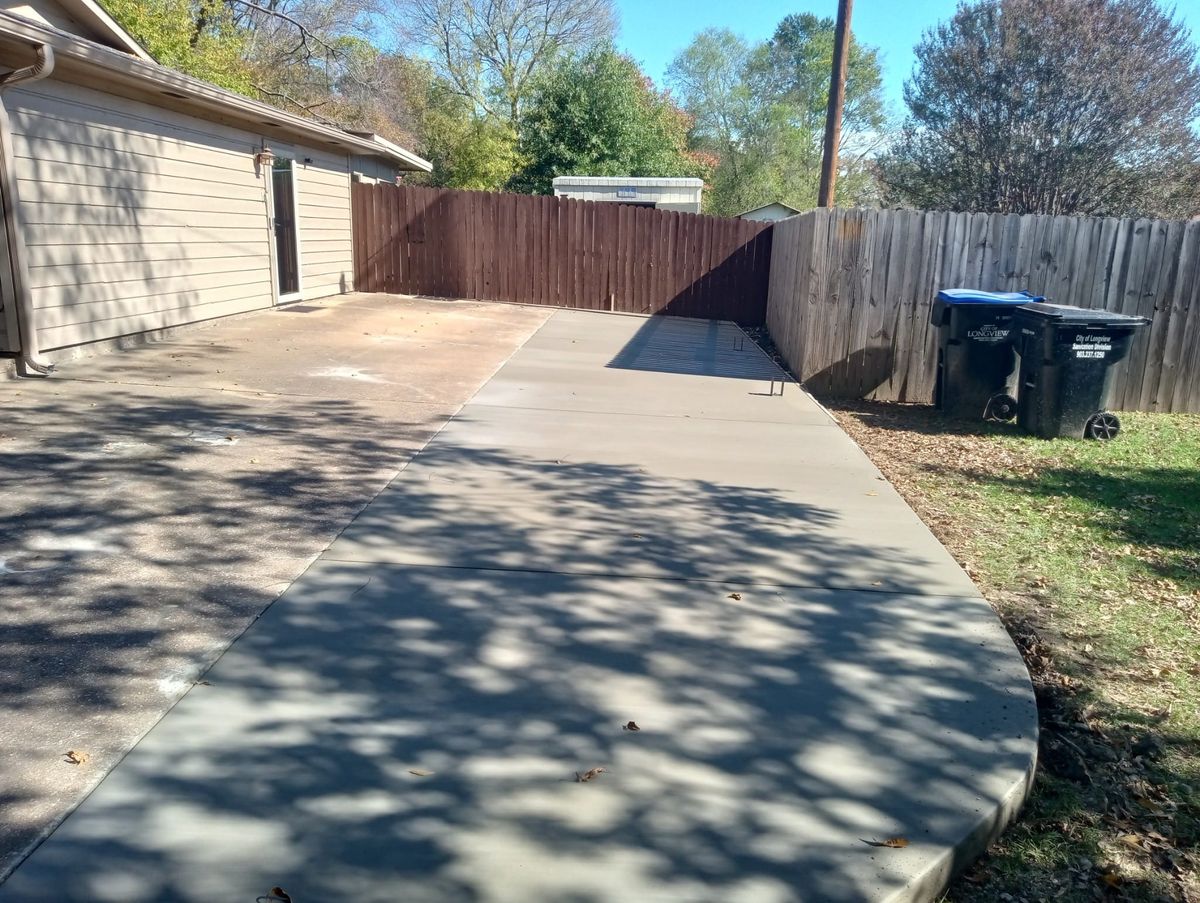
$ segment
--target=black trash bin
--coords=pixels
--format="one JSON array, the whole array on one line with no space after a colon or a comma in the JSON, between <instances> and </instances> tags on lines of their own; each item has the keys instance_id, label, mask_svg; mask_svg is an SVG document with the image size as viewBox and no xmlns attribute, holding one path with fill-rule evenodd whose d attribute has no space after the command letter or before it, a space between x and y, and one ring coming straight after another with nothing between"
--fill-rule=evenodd
<instances>
[{"instance_id":1,"label":"black trash bin","mask_svg":"<svg viewBox=\"0 0 1200 903\"><path fill-rule=\"evenodd\" d=\"M1043 299L1025 292L993 293L967 289L947 289L939 292L932 306L931 323L939 328L939 337L934 403L944 413L958 418L1010 420L1017 414L1017 402L1012 396L1016 370L1016 355L1010 332L1014 311L1020 307Z\"/></svg>"},{"instance_id":2,"label":"black trash bin","mask_svg":"<svg viewBox=\"0 0 1200 903\"><path fill-rule=\"evenodd\" d=\"M1121 427L1117 416L1104 410L1111 385L1113 366L1128 356L1134 333L1151 322L1146 318L1055 304L1037 304L1017 309L1013 322L1017 350L1020 356L1018 425L1028 432L1046 438L1066 437L1112 439Z\"/></svg>"}]
</instances>

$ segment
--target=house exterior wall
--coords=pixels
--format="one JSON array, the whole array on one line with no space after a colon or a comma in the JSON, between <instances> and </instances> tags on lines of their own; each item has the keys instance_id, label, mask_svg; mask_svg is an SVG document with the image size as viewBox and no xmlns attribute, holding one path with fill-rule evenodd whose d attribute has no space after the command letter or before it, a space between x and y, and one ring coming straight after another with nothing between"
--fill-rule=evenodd
<instances>
[{"instance_id":1,"label":"house exterior wall","mask_svg":"<svg viewBox=\"0 0 1200 903\"><path fill-rule=\"evenodd\" d=\"M384 160L356 155L351 158L351 171L379 182L394 183L399 173L398 169Z\"/></svg>"},{"instance_id":2,"label":"house exterior wall","mask_svg":"<svg viewBox=\"0 0 1200 903\"><path fill-rule=\"evenodd\" d=\"M308 300L352 290L353 262L350 195L350 158L300 146L269 142L276 155L292 158L296 177L298 230L300 239L300 298Z\"/></svg>"},{"instance_id":3,"label":"house exterior wall","mask_svg":"<svg viewBox=\"0 0 1200 903\"><path fill-rule=\"evenodd\" d=\"M41 346L48 349L101 340L269 307L275 302L268 171L260 171L253 157L264 141L258 134L51 79L9 92L5 97L12 121L20 201ZM351 289L349 158L296 146L297 197L303 298L315 298Z\"/></svg>"}]
</instances>

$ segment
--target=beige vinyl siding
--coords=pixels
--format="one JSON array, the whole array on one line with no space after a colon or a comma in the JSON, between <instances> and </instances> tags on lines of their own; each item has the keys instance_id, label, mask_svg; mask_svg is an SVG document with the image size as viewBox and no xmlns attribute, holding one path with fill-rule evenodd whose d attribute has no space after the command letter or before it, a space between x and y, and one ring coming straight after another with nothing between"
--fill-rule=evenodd
<instances>
[{"instance_id":1,"label":"beige vinyl siding","mask_svg":"<svg viewBox=\"0 0 1200 903\"><path fill-rule=\"evenodd\" d=\"M296 149L296 177L300 250L301 294L306 300L352 290L353 273L349 160L347 156L336 156L301 147Z\"/></svg>"},{"instance_id":2,"label":"beige vinyl siding","mask_svg":"<svg viewBox=\"0 0 1200 903\"><path fill-rule=\"evenodd\" d=\"M254 153L262 140L251 133L49 79L8 94L17 160L18 183L41 344L47 349L120 336L268 307L273 301L266 191L270 183L255 170Z\"/></svg>"},{"instance_id":3,"label":"beige vinyl siding","mask_svg":"<svg viewBox=\"0 0 1200 903\"><path fill-rule=\"evenodd\" d=\"M358 156L351 157L351 170L368 178L383 182L394 183L399 172L394 165L378 158Z\"/></svg>"}]
</instances>

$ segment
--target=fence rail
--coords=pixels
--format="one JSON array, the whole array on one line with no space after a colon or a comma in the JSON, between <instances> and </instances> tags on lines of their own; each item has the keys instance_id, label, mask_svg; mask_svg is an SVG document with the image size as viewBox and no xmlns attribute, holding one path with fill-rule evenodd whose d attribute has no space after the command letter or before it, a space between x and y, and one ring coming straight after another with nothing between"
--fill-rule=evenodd
<instances>
[{"instance_id":1,"label":"fence rail","mask_svg":"<svg viewBox=\"0 0 1200 903\"><path fill-rule=\"evenodd\" d=\"M771 242L771 224L569 199L359 183L352 187L355 283L359 290L525 303L588 309L734 320L749 327L763 324L765 318Z\"/></svg>"},{"instance_id":2,"label":"fence rail","mask_svg":"<svg viewBox=\"0 0 1200 903\"><path fill-rule=\"evenodd\" d=\"M1200 222L1169 222L1133 219L999 215L887 210L815 210L774 225L767 324L774 342L797 375L814 391L836 396L917 402L931 401L936 365L936 331L929 323L931 301L939 288L961 286L995 291L1030 290L1055 302L1150 317L1153 324L1139 334L1127 361L1118 366L1111 407L1126 410L1200 412Z\"/></svg>"}]
</instances>

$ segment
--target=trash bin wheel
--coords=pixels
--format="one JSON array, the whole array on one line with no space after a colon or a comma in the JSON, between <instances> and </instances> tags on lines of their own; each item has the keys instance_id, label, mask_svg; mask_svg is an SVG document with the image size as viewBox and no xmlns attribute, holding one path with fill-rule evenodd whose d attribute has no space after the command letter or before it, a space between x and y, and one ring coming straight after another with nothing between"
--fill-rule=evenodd
<instances>
[{"instance_id":1,"label":"trash bin wheel","mask_svg":"<svg viewBox=\"0 0 1200 903\"><path fill-rule=\"evenodd\" d=\"M1114 413L1101 411L1091 416L1085 424L1084 435L1088 438L1105 441L1115 438L1120 430L1120 421Z\"/></svg>"},{"instance_id":2,"label":"trash bin wheel","mask_svg":"<svg viewBox=\"0 0 1200 903\"><path fill-rule=\"evenodd\" d=\"M1017 400L1012 396L1002 393L994 396L988 401L984 415L985 420L1004 422L1009 422L1017 416L1018 406Z\"/></svg>"}]
</instances>

